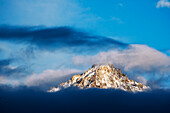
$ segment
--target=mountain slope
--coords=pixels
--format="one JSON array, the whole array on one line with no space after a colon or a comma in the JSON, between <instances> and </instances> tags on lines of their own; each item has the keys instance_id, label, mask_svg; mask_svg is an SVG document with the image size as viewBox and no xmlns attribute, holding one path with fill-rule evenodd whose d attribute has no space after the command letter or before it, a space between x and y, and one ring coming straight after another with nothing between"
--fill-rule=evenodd
<instances>
[{"instance_id":1,"label":"mountain slope","mask_svg":"<svg viewBox=\"0 0 170 113\"><path fill-rule=\"evenodd\" d=\"M150 89L150 87L142 84L143 83L138 83L132 80L129 80L127 76L128 75L122 74L121 70L116 68L113 65L109 64L107 65L94 65L84 73L72 76L72 77L69 81L61 83L57 88L53 87L52 86L50 90L47 91L50 92L55 92L61 90L59 89L67 88L73 86L78 87L82 89L87 88L93 88L93 87L106 89L109 88L121 89L125 91L137 92L138 91L145 91Z\"/></svg>"}]
</instances>

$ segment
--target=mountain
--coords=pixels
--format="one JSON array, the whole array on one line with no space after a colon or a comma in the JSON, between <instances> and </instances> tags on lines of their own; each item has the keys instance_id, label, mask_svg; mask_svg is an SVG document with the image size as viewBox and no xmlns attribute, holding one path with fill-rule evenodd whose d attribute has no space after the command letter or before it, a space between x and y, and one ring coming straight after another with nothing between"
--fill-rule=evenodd
<instances>
[{"instance_id":1,"label":"mountain","mask_svg":"<svg viewBox=\"0 0 170 113\"><path fill-rule=\"evenodd\" d=\"M65 88L72 87L77 87L82 89L91 88L101 88L105 89L110 88L121 89L125 91L136 92L140 92L150 90L150 87L142 84L143 83L138 83L132 80L129 80L129 79L126 74L123 74L121 70L113 66L115 65L109 64L107 65L94 65L84 73L72 76L72 78L66 82L61 83L57 88L55 87L51 87L49 91L48 89L48 92L55 92Z\"/></svg>"}]
</instances>

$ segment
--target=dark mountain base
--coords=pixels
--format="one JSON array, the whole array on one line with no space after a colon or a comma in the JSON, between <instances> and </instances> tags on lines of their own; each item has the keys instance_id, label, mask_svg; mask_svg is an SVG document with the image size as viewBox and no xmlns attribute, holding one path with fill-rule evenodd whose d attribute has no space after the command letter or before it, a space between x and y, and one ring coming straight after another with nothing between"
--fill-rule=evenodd
<instances>
[{"instance_id":1,"label":"dark mountain base","mask_svg":"<svg viewBox=\"0 0 170 113\"><path fill-rule=\"evenodd\" d=\"M16 91L6 91L1 89L0 92L0 112L3 113L65 113L82 113L86 112L91 113L97 112L95 113L115 113L119 112L124 113L158 113L169 112L170 98L170 91L158 90L153 91L149 92L135 93L135 94L119 90L107 89L108 90L102 89L88 89L84 90L72 89L66 89L59 92L53 93L48 93L25 88L23 89L19 89Z\"/></svg>"}]
</instances>

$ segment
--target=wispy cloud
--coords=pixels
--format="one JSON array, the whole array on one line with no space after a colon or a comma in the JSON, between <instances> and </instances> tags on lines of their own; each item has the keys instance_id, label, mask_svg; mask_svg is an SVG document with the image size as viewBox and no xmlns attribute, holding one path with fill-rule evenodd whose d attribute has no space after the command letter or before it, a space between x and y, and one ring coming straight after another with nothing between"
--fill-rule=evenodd
<instances>
[{"instance_id":1,"label":"wispy cloud","mask_svg":"<svg viewBox=\"0 0 170 113\"><path fill-rule=\"evenodd\" d=\"M11 76L4 76L0 74L0 87L1 85L8 86L16 87L20 86L35 87L41 87L43 90L45 87L49 87L48 88L52 85L57 85L64 81L63 80L67 79L68 80L72 75L81 73L82 71L83 70L74 69L70 69L66 68L68 69L59 69L55 70L49 69L46 70L41 73L38 74L34 73L30 75L25 76L18 78Z\"/></svg>"},{"instance_id":2,"label":"wispy cloud","mask_svg":"<svg viewBox=\"0 0 170 113\"><path fill-rule=\"evenodd\" d=\"M19 77L23 76L27 73L28 73L24 67L22 66L14 67L16 66L13 66L9 65L13 62L15 62L15 59L2 59L4 60L0 60L0 76L8 76Z\"/></svg>"},{"instance_id":3,"label":"wispy cloud","mask_svg":"<svg viewBox=\"0 0 170 113\"><path fill-rule=\"evenodd\" d=\"M78 1L62 0L45 0L37 1L29 0L31 1L25 0L10 0L8 1L4 0L0 0L0 9L1 11L0 24L20 25L35 25L58 26L66 26L64 25L70 26L74 26L78 27L83 26L88 26L87 22L91 24L90 25L95 23L98 19L99 17L95 15L90 12L90 8L82 7L81 6ZM6 10L6 7L8 7L8 10Z\"/></svg>"},{"instance_id":4,"label":"wispy cloud","mask_svg":"<svg viewBox=\"0 0 170 113\"><path fill-rule=\"evenodd\" d=\"M121 7L124 5L121 3L117 4Z\"/></svg>"},{"instance_id":5,"label":"wispy cloud","mask_svg":"<svg viewBox=\"0 0 170 113\"><path fill-rule=\"evenodd\" d=\"M15 87L22 85L22 82L19 80L21 80L27 76L30 72L27 70L25 66L12 66L11 64L14 62L16 62L16 59L2 59L4 60L0 60L0 86L3 85L5 85Z\"/></svg>"},{"instance_id":6,"label":"wispy cloud","mask_svg":"<svg viewBox=\"0 0 170 113\"><path fill-rule=\"evenodd\" d=\"M112 17L111 20L116 21L120 24L123 24L123 22L120 18L114 17Z\"/></svg>"},{"instance_id":7,"label":"wispy cloud","mask_svg":"<svg viewBox=\"0 0 170 113\"><path fill-rule=\"evenodd\" d=\"M170 2L167 0L161 0L157 2L157 6L155 7L159 8L164 7L170 8Z\"/></svg>"}]
</instances>

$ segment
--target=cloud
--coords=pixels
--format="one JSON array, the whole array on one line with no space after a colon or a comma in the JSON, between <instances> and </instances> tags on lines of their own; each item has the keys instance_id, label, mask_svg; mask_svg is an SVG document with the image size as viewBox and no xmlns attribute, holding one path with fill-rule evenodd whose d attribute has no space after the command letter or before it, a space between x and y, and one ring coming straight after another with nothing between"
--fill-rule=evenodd
<instances>
[{"instance_id":1,"label":"cloud","mask_svg":"<svg viewBox=\"0 0 170 113\"><path fill-rule=\"evenodd\" d=\"M170 49L168 49L164 52L169 56L170 56Z\"/></svg>"},{"instance_id":2,"label":"cloud","mask_svg":"<svg viewBox=\"0 0 170 113\"><path fill-rule=\"evenodd\" d=\"M20 85L20 82L18 80L8 77L4 76L0 76L0 85L8 85L9 86L16 87Z\"/></svg>"},{"instance_id":3,"label":"cloud","mask_svg":"<svg viewBox=\"0 0 170 113\"><path fill-rule=\"evenodd\" d=\"M121 7L124 5L121 3L117 4Z\"/></svg>"},{"instance_id":4,"label":"cloud","mask_svg":"<svg viewBox=\"0 0 170 113\"><path fill-rule=\"evenodd\" d=\"M120 24L123 24L123 22L120 18L114 17L112 17L111 20L116 21ZM124 5L119 5L122 6Z\"/></svg>"},{"instance_id":5,"label":"cloud","mask_svg":"<svg viewBox=\"0 0 170 113\"><path fill-rule=\"evenodd\" d=\"M15 61L14 59L2 59L4 60L0 60L0 76L9 76L18 77L23 76L27 73L28 73L24 67L22 66L20 66L16 67L11 65L12 62L16 62Z\"/></svg>"},{"instance_id":6,"label":"cloud","mask_svg":"<svg viewBox=\"0 0 170 113\"><path fill-rule=\"evenodd\" d=\"M92 56L88 55L84 56L85 55L75 56L72 59L72 60L75 65L80 66L82 65L89 66L93 64L112 63L117 67L120 67L124 72L129 73L130 73L130 76L142 75L142 76L146 75L148 79L152 79L155 80L158 78L165 78L165 76L169 76L170 74L169 69L170 71L170 57L163 53L152 48L147 46L148 45L144 45L132 44L134 45L129 45L126 49L122 50L110 50L106 52L101 52L97 54Z\"/></svg>"},{"instance_id":7,"label":"cloud","mask_svg":"<svg viewBox=\"0 0 170 113\"><path fill-rule=\"evenodd\" d=\"M168 48L167 53L170 53L170 49L169 50Z\"/></svg>"},{"instance_id":8,"label":"cloud","mask_svg":"<svg viewBox=\"0 0 170 113\"><path fill-rule=\"evenodd\" d=\"M95 49L98 50L109 48L112 47L124 47L128 45L126 44L113 39L107 37L90 35L90 34L80 31L74 29L70 27L55 27L51 28L41 27L35 27L37 26L30 27L10 26L0 26L0 40L3 40L18 43L22 43L26 44L30 46L35 46L41 49L51 51L49 50L64 49L76 51L89 50Z\"/></svg>"},{"instance_id":9,"label":"cloud","mask_svg":"<svg viewBox=\"0 0 170 113\"><path fill-rule=\"evenodd\" d=\"M12 60L13 59L6 59L4 60L0 60L0 67L1 67L9 65Z\"/></svg>"},{"instance_id":10,"label":"cloud","mask_svg":"<svg viewBox=\"0 0 170 113\"><path fill-rule=\"evenodd\" d=\"M161 0L157 2L157 6L155 7L159 8L162 7L160 8L165 7L170 8L170 2L167 0Z\"/></svg>"},{"instance_id":11,"label":"cloud","mask_svg":"<svg viewBox=\"0 0 170 113\"><path fill-rule=\"evenodd\" d=\"M147 79L145 77L141 76L137 76L133 78L135 79L135 81L139 82L145 85L147 84Z\"/></svg>"},{"instance_id":12,"label":"cloud","mask_svg":"<svg viewBox=\"0 0 170 113\"><path fill-rule=\"evenodd\" d=\"M27 77L25 80L24 84L29 87L32 86L39 86L50 83L55 82L56 82L57 79L62 79L60 78L64 77L74 74L82 72L81 70L73 69L69 69L59 70L61 69L56 70L52 70L48 69L50 70L45 70L45 71L39 74L33 74Z\"/></svg>"},{"instance_id":13,"label":"cloud","mask_svg":"<svg viewBox=\"0 0 170 113\"><path fill-rule=\"evenodd\" d=\"M34 73L30 74L31 73L29 69L29 73L25 68L11 66L11 64L13 61L13 59L6 59L4 60L0 60L0 86L5 85L14 87L21 86L26 86L30 87L31 86L35 86L42 87L44 90L44 87L48 87L49 89L49 85L55 85L62 82L62 80L68 79L68 78L74 74L77 74L83 71L75 69L58 69L56 70L48 69L39 74Z\"/></svg>"},{"instance_id":14,"label":"cloud","mask_svg":"<svg viewBox=\"0 0 170 113\"><path fill-rule=\"evenodd\" d=\"M48 69L44 71L43 72L38 74L34 73L30 75L24 76L18 78L11 76L4 76L0 74L0 86L10 86L15 87L24 86L31 87L35 87L35 86L43 89L48 87L48 88L53 85L58 85L62 82L66 81L66 80L70 79L71 76L75 74L78 74L82 72L82 70L74 69L58 69L56 70Z\"/></svg>"},{"instance_id":15,"label":"cloud","mask_svg":"<svg viewBox=\"0 0 170 113\"><path fill-rule=\"evenodd\" d=\"M157 70L155 69L160 69L156 71L164 72L169 70L170 68L170 58L166 55L156 50L145 45L131 44L133 45L129 45L126 49L122 50L111 50L107 52L101 52L96 55L92 56L84 56L82 55L73 57L73 63L76 65L86 65L98 63L112 63L120 67L120 66L124 68L126 71L136 69L134 70L142 72L144 71L146 72L155 71Z\"/></svg>"}]
</instances>

